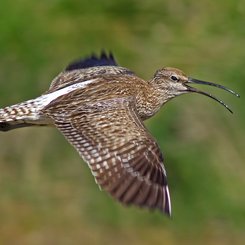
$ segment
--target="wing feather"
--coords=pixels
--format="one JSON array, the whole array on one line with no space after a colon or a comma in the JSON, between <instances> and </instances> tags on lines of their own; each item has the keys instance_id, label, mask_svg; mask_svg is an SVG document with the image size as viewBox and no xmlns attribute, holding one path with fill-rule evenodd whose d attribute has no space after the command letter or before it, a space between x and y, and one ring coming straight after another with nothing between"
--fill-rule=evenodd
<instances>
[{"instance_id":1,"label":"wing feather","mask_svg":"<svg viewBox=\"0 0 245 245\"><path fill-rule=\"evenodd\" d=\"M157 144L148 132L136 112L132 102L127 98L125 99L116 99L88 104L79 107L75 110L65 115L59 113L59 109L46 108L45 113L49 115L54 121L57 127L77 150L86 163L87 162L99 186L108 192L116 199L125 204L132 204L153 209L158 209L170 215L170 199L168 190L166 172L163 163L163 156Z\"/></svg>"}]
</instances>

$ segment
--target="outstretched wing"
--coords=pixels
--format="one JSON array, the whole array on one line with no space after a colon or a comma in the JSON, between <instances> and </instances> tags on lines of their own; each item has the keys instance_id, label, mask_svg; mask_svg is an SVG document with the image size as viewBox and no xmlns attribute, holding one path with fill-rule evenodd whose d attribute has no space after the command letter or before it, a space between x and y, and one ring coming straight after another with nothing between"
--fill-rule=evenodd
<instances>
[{"instance_id":1,"label":"outstretched wing","mask_svg":"<svg viewBox=\"0 0 245 245\"><path fill-rule=\"evenodd\" d=\"M58 76L54 78L48 90L45 94L51 93L58 90L76 83L78 83L97 78L102 76L115 75L134 75L134 73L128 69L123 67L118 66L116 62L112 53L107 54L103 51L100 56L93 55L86 58L75 61L71 63L66 67L65 71L61 72Z\"/></svg>"},{"instance_id":2,"label":"outstretched wing","mask_svg":"<svg viewBox=\"0 0 245 245\"><path fill-rule=\"evenodd\" d=\"M70 112L66 112L66 115L60 113L58 108L47 108L45 113L52 117L57 127L76 149L85 162L87 162L98 184L115 198L125 204L132 204L153 209L159 209L169 215L171 214L171 208L169 192L167 184L166 173L163 163L163 157L157 144L146 129L137 114L132 103L128 98L124 99L114 99L80 106L77 110Z\"/></svg>"}]
</instances>

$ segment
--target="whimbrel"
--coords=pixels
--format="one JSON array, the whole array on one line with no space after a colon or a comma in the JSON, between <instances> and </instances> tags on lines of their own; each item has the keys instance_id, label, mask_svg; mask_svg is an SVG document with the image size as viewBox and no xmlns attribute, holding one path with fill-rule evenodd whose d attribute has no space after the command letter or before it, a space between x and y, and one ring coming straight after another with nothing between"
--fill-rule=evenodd
<instances>
[{"instance_id":1,"label":"whimbrel","mask_svg":"<svg viewBox=\"0 0 245 245\"><path fill-rule=\"evenodd\" d=\"M38 98L0 109L0 131L6 131L22 127L40 125L44 126L55 125L58 129L75 148L90 168L98 185L116 199L125 204L131 204L152 209L158 209L171 216L171 205L166 173L163 163L163 156L157 143L145 127L143 121L155 115L164 104L176 96L188 93L198 93L210 97L224 106L231 112L230 108L222 101L210 94L189 86L193 84L201 84L213 86L223 89L237 96L240 96L224 86L191 78L187 76L179 69L167 67L157 70L152 79L148 81L141 79L128 69L117 65L112 55L107 55L103 52L100 57L92 56L72 63L52 81L49 89Z\"/></svg>"}]
</instances>

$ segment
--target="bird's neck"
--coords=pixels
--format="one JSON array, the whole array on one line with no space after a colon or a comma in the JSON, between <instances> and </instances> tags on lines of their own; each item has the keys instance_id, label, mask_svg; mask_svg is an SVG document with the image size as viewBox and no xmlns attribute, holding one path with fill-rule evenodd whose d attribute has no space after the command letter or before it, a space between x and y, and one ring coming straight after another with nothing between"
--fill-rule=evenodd
<instances>
[{"instance_id":1,"label":"bird's neck","mask_svg":"<svg viewBox=\"0 0 245 245\"><path fill-rule=\"evenodd\" d=\"M168 97L163 96L162 92L155 88L151 82L149 82L146 87L146 88L138 92L138 95L136 99L137 101L137 106L138 112L140 116L143 120L147 119L155 115L160 109L169 99L166 98Z\"/></svg>"}]
</instances>

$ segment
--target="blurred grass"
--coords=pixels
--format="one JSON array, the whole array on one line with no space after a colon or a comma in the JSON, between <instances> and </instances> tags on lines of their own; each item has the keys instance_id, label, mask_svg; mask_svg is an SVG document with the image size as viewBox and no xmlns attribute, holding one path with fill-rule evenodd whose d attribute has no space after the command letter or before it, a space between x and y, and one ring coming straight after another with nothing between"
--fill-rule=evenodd
<instances>
[{"instance_id":1,"label":"blurred grass","mask_svg":"<svg viewBox=\"0 0 245 245\"><path fill-rule=\"evenodd\" d=\"M221 83L239 92L241 96L239 100L221 91L209 90L232 106L235 115L231 115L216 103L199 95L185 95L169 103L153 118L146 123L158 141L164 153L171 191L173 210L173 218L169 219L156 212L150 212L131 207L126 208L115 202L104 193L99 191L87 167L72 148L55 129L36 128L18 130L0 135L0 244L166 244L244 244L245 208L244 188L245 184L244 148L245 114L244 108L245 82L245 51L244 47L245 29L245 3L241 0L234 1L224 0L211 1L175 0L168 1L152 0L86 1L50 0L37 1L23 0L10 1L2 0L0 11L0 102L2 106L19 102L39 95L47 89L53 77L59 72L73 59L104 49L113 51L121 64L135 70L141 77L150 78L157 68L164 66L173 66L178 67L194 77Z\"/></svg>"}]
</instances>

